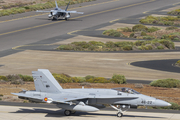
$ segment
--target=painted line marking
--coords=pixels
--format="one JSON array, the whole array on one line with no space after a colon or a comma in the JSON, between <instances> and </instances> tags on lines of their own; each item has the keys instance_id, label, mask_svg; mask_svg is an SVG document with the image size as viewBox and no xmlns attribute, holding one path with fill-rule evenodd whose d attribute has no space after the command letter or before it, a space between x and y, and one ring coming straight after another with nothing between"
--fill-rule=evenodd
<instances>
[{"instance_id":1,"label":"painted line marking","mask_svg":"<svg viewBox=\"0 0 180 120\"><path fill-rule=\"evenodd\" d=\"M49 46L54 44L33 44L31 45L22 45L14 47L11 49L18 50L26 50L24 49L18 49L18 48L30 46Z\"/></svg>"},{"instance_id":2,"label":"painted line marking","mask_svg":"<svg viewBox=\"0 0 180 120\"><path fill-rule=\"evenodd\" d=\"M111 21L108 23L112 23L121 19L116 19Z\"/></svg>"},{"instance_id":3,"label":"painted line marking","mask_svg":"<svg viewBox=\"0 0 180 120\"><path fill-rule=\"evenodd\" d=\"M73 34L73 33L81 31L82 30L77 30L73 31L66 34L72 35L76 35L77 34Z\"/></svg>"},{"instance_id":4,"label":"painted line marking","mask_svg":"<svg viewBox=\"0 0 180 120\"><path fill-rule=\"evenodd\" d=\"M134 4L121 7L117 8L115 8L108 10L103 11L90 14L77 17L73 18L74 19L82 18L85 17L99 14L107 12L121 9L130 7L143 4L155 1L157 0L149 0L151 1L147 1L139 3ZM18 32L27 30L35 28L37 28L45 26L54 24L59 23L64 21L66 20L61 20L63 21L59 21L45 24L40 25L27 28L22 29L9 32L0 34L0 36L9 34Z\"/></svg>"},{"instance_id":5,"label":"painted line marking","mask_svg":"<svg viewBox=\"0 0 180 120\"><path fill-rule=\"evenodd\" d=\"M24 19L38 16L50 14L48 13L40 13L40 14L28 16L20 18L8 20L2 21L0 21L0 23L3 23L12 21ZM113 1L109 1L95 4L87 5L86 6L71 8L67 10L71 10L75 9L88 7L97 5L106 4L107 3L119 1L120 0L111 0ZM33 12L32 10L31 12ZM74 5L75 5L75 4L74 3ZM34 10L34 12L35 12L35 11Z\"/></svg>"},{"instance_id":6,"label":"painted line marking","mask_svg":"<svg viewBox=\"0 0 180 120\"><path fill-rule=\"evenodd\" d=\"M173 4L174 5L180 4L180 2Z\"/></svg>"},{"instance_id":7,"label":"painted line marking","mask_svg":"<svg viewBox=\"0 0 180 120\"><path fill-rule=\"evenodd\" d=\"M143 14L145 14L149 12L150 11L147 11L143 12Z\"/></svg>"}]
</instances>

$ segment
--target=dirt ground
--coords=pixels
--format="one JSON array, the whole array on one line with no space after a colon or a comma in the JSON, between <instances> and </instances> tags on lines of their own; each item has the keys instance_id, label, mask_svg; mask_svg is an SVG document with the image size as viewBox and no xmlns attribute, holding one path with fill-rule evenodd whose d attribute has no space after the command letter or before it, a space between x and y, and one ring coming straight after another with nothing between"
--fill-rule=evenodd
<instances>
[{"instance_id":1,"label":"dirt ground","mask_svg":"<svg viewBox=\"0 0 180 120\"><path fill-rule=\"evenodd\" d=\"M0 0L0 5L14 4L19 3L43 3L49 1L55 1L53 0Z\"/></svg>"},{"instance_id":2,"label":"dirt ground","mask_svg":"<svg viewBox=\"0 0 180 120\"><path fill-rule=\"evenodd\" d=\"M148 85L136 84L121 84L105 83L107 84L99 83L65 83L60 85L64 88L82 88L83 85L85 89L86 88L105 88L107 89L121 87L128 87L133 89L143 94L154 97L170 102L174 102L179 104L180 106L180 89L178 88L167 88L153 87ZM17 93L21 91L23 90L21 89L28 90L35 90L34 83L32 82L28 82L22 85L16 85L8 83L1 83L0 86L0 95L3 94L2 100L5 101L13 101L22 102L25 100L20 100L15 96L11 95L11 93Z\"/></svg>"}]
</instances>

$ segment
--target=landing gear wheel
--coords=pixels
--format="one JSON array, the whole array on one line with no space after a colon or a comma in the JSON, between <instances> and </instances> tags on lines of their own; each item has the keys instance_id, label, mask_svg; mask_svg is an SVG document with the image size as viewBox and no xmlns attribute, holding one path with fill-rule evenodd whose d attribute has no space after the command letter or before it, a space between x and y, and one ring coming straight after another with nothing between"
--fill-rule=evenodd
<instances>
[{"instance_id":1,"label":"landing gear wheel","mask_svg":"<svg viewBox=\"0 0 180 120\"><path fill-rule=\"evenodd\" d=\"M69 18L65 18L66 22L68 19Z\"/></svg>"},{"instance_id":2,"label":"landing gear wheel","mask_svg":"<svg viewBox=\"0 0 180 120\"><path fill-rule=\"evenodd\" d=\"M70 116L71 115L71 111L69 110L65 110L64 113L66 116Z\"/></svg>"},{"instance_id":3,"label":"landing gear wheel","mask_svg":"<svg viewBox=\"0 0 180 120\"><path fill-rule=\"evenodd\" d=\"M122 117L124 115L122 113L118 112L117 115L117 117Z\"/></svg>"}]
</instances>

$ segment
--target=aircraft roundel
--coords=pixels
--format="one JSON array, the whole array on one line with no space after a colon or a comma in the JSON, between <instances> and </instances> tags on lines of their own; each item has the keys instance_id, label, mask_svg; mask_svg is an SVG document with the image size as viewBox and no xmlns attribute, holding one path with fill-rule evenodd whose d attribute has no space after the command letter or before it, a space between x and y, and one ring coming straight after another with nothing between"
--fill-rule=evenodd
<instances>
[{"instance_id":1,"label":"aircraft roundel","mask_svg":"<svg viewBox=\"0 0 180 120\"><path fill-rule=\"evenodd\" d=\"M46 97L45 96L44 101L47 101L49 99Z\"/></svg>"}]
</instances>

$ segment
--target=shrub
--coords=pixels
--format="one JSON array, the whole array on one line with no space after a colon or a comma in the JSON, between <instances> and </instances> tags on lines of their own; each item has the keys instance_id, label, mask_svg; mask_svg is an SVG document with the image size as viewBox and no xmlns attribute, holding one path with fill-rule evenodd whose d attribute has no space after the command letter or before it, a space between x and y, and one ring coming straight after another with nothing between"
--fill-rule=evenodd
<instances>
[{"instance_id":1,"label":"shrub","mask_svg":"<svg viewBox=\"0 0 180 120\"><path fill-rule=\"evenodd\" d=\"M58 74L54 73L52 74L56 80L60 83L69 83L73 82L70 76L69 78L68 76L63 74Z\"/></svg>"},{"instance_id":2,"label":"shrub","mask_svg":"<svg viewBox=\"0 0 180 120\"><path fill-rule=\"evenodd\" d=\"M2 99L3 98L0 98L0 102Z\"/></svg>"},{"instance_id":3,"label":"shrub","mask_svg":"<svg viewBox=\"0 0 180 120\"><path fill-rule=\"evenodd\" d=\"M85 81L85 78L83 77L71 77L72 82L75 83L81 83ZM71 81L70 80L70 82L71 82Z\"/></svg>"},{"instance_id":4,"label":"shrub","mask_svg":"<svg viewBox=\"0 0 180 120\"><path fill-rule=\"evenodd\" d=\"M132 29L128 27L124 27L126 28L119 28L124 32L132 32Z\"/></svg>"},{"instance_id":5,"label":"shrub","mask_svg":"<svg viewBox=\"0 0 180 120\"><path fill-rule=\"evenodd\" d=\"M0 94L0 97L3 97L3 94Z\"/></svg>"},{"instance_id":6,"label":"shrub","mask_svg":"<svg viewBox=\"0 0 180 120\"><path fill-rule=\"evenodd\" d=\"M134 42L134 45L136 46L140 46L145 42L143 41L137 40L139 41Z\"/></svg>"},{"instance_id":7,"label":"shrub","mask_svg":"<svg viewBox=\"0 0 180 120\"><path fill-rule=\"evenodd\" d=\"M116 42L114 43L115 47L122 47L130 45L131 47L133 44L133 42Z\"/></svg>"},{"instance_id":8,"label":"shrub","mask_svg":"<svg viewBox=\"0 0 180 120\"><path fill-rule=\"evenodd\" d=\"M123 50L130 51L128 50L132 50L132 46L128 45L127 45L123 47Z\"/></svg>"},{"instance_id":9,"label":"shrub","mask_svg":"<svg viewBox=\"0 0 180 120\"><path fill-rule=\"evenodd\" d=\"M103 32L103 34L108 36L119 37L123 36L124 35L116 30L110 29L111 30L107 30Z\"/></svg>"},{"instance_id":10,"label":"shrub","mask_svg":"<svg viewBox=\"0 0 180 120\"><path fill-rule=\"evenodd\" d=\"M15 85L24 84L23 80L22 79L19 79L11 81L11 84L17 84Z\"/></svg>"},{"instance_id":11,"label":"shrub","mask_svg":"<svg viewBox=\"0 0 180 120\"><path fill-rule=\"evenodd\" d=\"M159 79L161 80L157 80L150 83L151 86L160 87L172 88L176 88L180 86L180 80L174 79Z\"/></svg>"},{"instance_id":12,"label":"shrub","mask_svg":"<svg viewBox=\"0 0 180 120\"><path fill-rule=\"evenodd\" d=\"M133 32L144 31L146 32L147 30L148 32L148 28L144 25L140 24L138 24L134 26L133 25L132 30Z\"/></svg>"},{"instance_id":13,"label":"shrub","mask_svg":"<svg viewBox=\"0 0 180 120\"><path fill-rule=\"evenodd\" d=\"M8 80L6 76L0 76L0 80L8 81Z\"/></svg>"},{"instance_id":14,"label":"shrub","mask_svg":"<svg viewBox=\"0 0 180 120\"><path fill-rule=\"evenodd\" d=\"M147 36L146 32L142 31L141 34L141 36Z\"/></svg>"},{"instance_id":15,"label":"shrub","mask_svg":"<svg viewBox=\"0 0 180 120\"><path fill-rule=\"evenodd\" d=\"M70 45L61 45L56 49L61 50L72 50L74 48Z\"/></svg>"},{"instance_id":16,"label":"shrub","mask_svg":"<svg viewBox=\"0 0 180 120\"><path fill-rule=\"evenodd\" d=\"M168 14L176 15L180 15L180 9L178 9L168 12Z\"/></svg>"},{"instance_id":17,"label":"shrub","mask_svg":"<svg viewBox=\"0 0 180 120\"><path fill-rule=\"evenodd\" d=\"M121 84L125 84L126 83L126 79L124 75L116 74L114 74L110 80L111 82Z\"/></svg>"},{"instance_id":18,"label":"shrub","mask_svg":"<svg viewBox=\"0 0 180 120\"><path fill-rule=\"evenodd\" d=\"M152 27L148 28L147 32L151 33L156 31L161 30L159 28L155 27Z\"/></svg>"},{"instance_id":19,"label":"shrub","mask_svg":"<svg viewBox=\"0 0 180 120\"><path fill-rule=\"evenodd\" d=\"M93 51L94 51L100 47L97 46L90 46L88 49L88 50Z\"/></svg>"},{"instance_id":20,"label":"shrub","mask_svg":"<svg viewBox=\"0 0 180 120\"><path fill-rule=\"evenodd\" d=\"M12 81L21 79L19 75L13 74L12 75L8 75L6 76L8 80L8 81Z\"/></svg>"},{"instance_id":21,"label":"shrub","mask_svg":"<svg viewBox=\"0 0 180 120\"><path fill-rule=\"evenodd\" d=\"M179 38L175 38L172 40L176 41L180 41L180 39Z\"/></svg>"},{"instance_id":22,"label":"shrub","mask_svg":"<svg viewBox=\"0 0 180 120\"><path fill-rule=\"evenodd\" d=\"M179 29L177 27L171 26L169 27L167 27L166 30L170 30Z\"/></svg>"},{"instance_id":23,"label":"shrub","mask_svg":"<svg viewBox=\"0 0 180 120\"><path fill-rule=\"evenodd\" d=\"M33 77L32 76L24 75L19 74L19 76L23 81L32 82L33 82Z\"/></svg>"},{"instance_id":24,"label":"shrub","mask_svg":"<svg viewBox=\"0 0 180 120\"><path fill-rule=\"evenodd\" d=\"M158 49L163 49L165 48L161 45L156 48Z\"/></svg>"},{"instance_id":25,"label":"shrub","mask_svg":"<svg viewBox=\"0 0 180 120\"><path fill-rule=\"evenodd\" d=\"M73 44L77 46L82 46L88 44L84 41L80 42L74 42L70 43Z\"/></svg>"},{"instance_id":26,"label":"shrub","mask_svg":"<svg viewBox=\"0 0 180 120\"><path fill-rule=\"evenodd\" d=\"M174 50L175 47L173 42L169 40L160 40L159 43L163 44L165 46L170 49L173 48Z\"/></svg>"},{"instance_id":27,"label":"shrub","mask_svg":"<svg viewBox=\"0 0 180 120\"><path fill-rule=\"evenodd\" d=\"M115 47L115 46L114 42L110 41L105 43L106 47L111 48Z\"/></svg>"},{"instance_id":28,"label":"shrub","mask_svg":"<svg viewBox=\"0 0 180 120\"><path fill-rule=\"evenodd\" d=\"M107 83L111 82L103 77L94 77L96 78L91 78L86 80L86 82L93 83Z\"/></svg>"},{"instance_id":29,"label":"shrub","mask_svg":"<svg viewBox=\"0 0 180 120\"><path fill-rule=\"evenodd\" d=\"M134 33L131 33L129 37L131 38L134 37Z\"/></svg>"},{"instance_id":30,"label":"shrub","mask_svg":"<svg viewBox=\"0 0 180 120\"><path fill-rule=\"evenodd\" d=\"M149 36L143 36L143 39L150 40L155 39L153 38L155 37L151 36L147 35Z\"/></svg>"},{"instance_id":31,"label":"shrub","mask_svg":"<svg viewBox=\"0 0 180 120\"><path fill-rule=\"evenodd\" d=\"M96 77L89 75L88 75L84 78L87 80L92 78L93 79Z\"/></svg>"},{"instance_id":32,"label":"shrub","mask_svg":"<svg viewBox=\"0 0 180 120\"><path fill-rule=\"evenodd\" d=\"M180 20L178 17L169 16L165 17L160 17L148 16L145 18L140 20L141 23L148 23L152 24L167 25L174 25L174 21L176 21Z\"/></svg>"},{"instance_id":33,"label":"shrub","mask_svg":"<svg viewBox=\"0 0 180 120\"><path fill-rule=\"evenodd\" d=\"M154 48L150 45L147 45L146 48L148 50L152 50Z\"/></svg>"},{"instance_id":34,"label":"shrub","mask_svg":"<svg viewBox=\"0 0 180 120\"><path fill-rule=\"evenodd\" d=\"M145 17L145 18L140 20L139 22L145 24L151 24L155 21L158 21L158 18L153 16L149 16Z\"/></svg>"},{"instance_id":35,"label":"shrub","mask_svg":"<svg viewBox=\"0 0 180 120\"><path fill-rule=\"evenodd\" d=\"M91 45L99 46L103 46L106 45L102 42L98 41L89 41L90 46Z\"/></svg>"}]
</instances>

